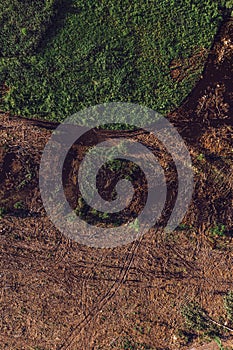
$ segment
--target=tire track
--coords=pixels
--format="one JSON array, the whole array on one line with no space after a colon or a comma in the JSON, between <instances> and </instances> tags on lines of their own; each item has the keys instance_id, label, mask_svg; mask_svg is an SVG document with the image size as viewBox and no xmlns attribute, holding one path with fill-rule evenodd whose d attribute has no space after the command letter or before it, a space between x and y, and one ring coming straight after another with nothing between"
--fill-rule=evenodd
<instances>
[{"instance_id":1,"label":"tire track","mask_svg":"<svg viewBox=\"0 0 233 350\"><path fill-rule=\"evenodd\" d=\"M103 308L114 296L120 288L124 282L127 276L131 266L133 262L134 257L139 247L142 240L143 236L137 241L133 242L132 246L129 250L122 268L120 272L118 277L111 287L105 294L105 295L98 300L96 304L92 309L75 327L62 345L57 348L57 350L66 350L70 349L70 347L74 342L79 335L82 330L94 319Z\"/></svg>"}]
</instances>

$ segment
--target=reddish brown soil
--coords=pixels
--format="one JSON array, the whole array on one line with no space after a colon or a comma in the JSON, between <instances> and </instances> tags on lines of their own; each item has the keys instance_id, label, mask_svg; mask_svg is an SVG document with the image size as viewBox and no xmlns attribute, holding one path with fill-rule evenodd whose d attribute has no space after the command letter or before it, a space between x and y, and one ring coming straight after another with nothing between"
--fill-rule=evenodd
<instances>
[{"instance_id":1,"label":"reddish brown soil","mask_svg":"<svg viewBox=\"0 0 233 350\"><path fill-rule=\"evenodd\" d=\"M150 349L163 350L190 349L203 340L202 334L187 328L180 311L187 302L196 301L203 307L211 318L218 321L220 316L227 320L222 297L232 288L233 269L232 212L232 110L233 24L231 20L222 26L209 56L203 76L191 94L179 109L170 114L168 118L178 130L187 144L192 158L195 175L195 188L192 201L181 228L170 234L164 233L162 229L152 230L145 236L129 245L112 249L97 249L86 247L68 239L58 232L48 218L43 208L38 185L38 170L43 149L56 124L10 116L2 113L0 117L1 146L0 151L0 207L5 209L0 222L1 259L0 270L1 299L0 350L22 350L35 349L39 350L138 349ZM115 133L93 131L88 138L89 144L77 143L75 150L81 158L89 146L110 137L116 137ZM142 141L156 154L156 141L150 136L142 132L121 132L121 136ZM191 61L173 69L173 79L180 78ZM226 229L224 237L212 235L211 230L220 222ZM171 190L174 189L174 174L172 168L167 173ZM159 160L164 167L169 163L169 157L165 156ZM225 332L229 346L233 344L230 332ZM68 196L72 200L72 186L67 186ZM73 173L69 173L71 182Z\"/></svg>"}]
</instances>

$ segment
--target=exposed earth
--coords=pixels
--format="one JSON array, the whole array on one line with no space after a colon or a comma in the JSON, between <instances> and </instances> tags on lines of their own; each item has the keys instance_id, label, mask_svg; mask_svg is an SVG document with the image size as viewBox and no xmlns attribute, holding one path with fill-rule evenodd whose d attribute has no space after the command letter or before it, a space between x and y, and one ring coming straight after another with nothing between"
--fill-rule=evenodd
<instances>
[{"instance_id":1,"label":"exposed earth","mask_svg":"<svg viewBox=\"0 0 233 350\"><path fill-rule=\"evenodd\" d=\"M168 119L178 130L190 151L195 175L195 189L189 209L181 225L173 233L167 234L159 226L140 239L126 246L109 249L98 249L85 246L68 239L57 230L47 216L42 204L38 183L38 173L41 156L46 143L57 124L36 120L30 120L4 113L0 114L0 166L0 217L1 264L0 269L1 297L0 350L26 350L137 349L176 350L198 349L201 343L206 343L207 339L202 333L188 328L181 313L182 307L189 302L197 302L208 314L210 318L221 323L223 317L225 326L233 327L227 319L222 297L233 288L232 193L232 150L233 90L232 86L233 48L233 23L231 19L222 25L210 53L202 78L180 108L169 114ZM87 148L105 139L115 137L117 133L94 130L87 138L88 142L81 141L73 148L78 157L82 158ZM122 132L120 136L139 141L146 145L156 154L156 141L145 132ZM173 79L181 79L184 73L182 63L172 63L171 72ZM229 349L233 349L233 332L226 330L222 336L222 345L226 341ZM176 178L172 166L167 174L172 192ZM169 156L160 156L160 163L165 167L169 162ZM201 349L212 349L210 343ZM138 203L133 203L131 209L138 208ZM72 173L67 174L71 183Z\"/></svg>"}]
</instances>

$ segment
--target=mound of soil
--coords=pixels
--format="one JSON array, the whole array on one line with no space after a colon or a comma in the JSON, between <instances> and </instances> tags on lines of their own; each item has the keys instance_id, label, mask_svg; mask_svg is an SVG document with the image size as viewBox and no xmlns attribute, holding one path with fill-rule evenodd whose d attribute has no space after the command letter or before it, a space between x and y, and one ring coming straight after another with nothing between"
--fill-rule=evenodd
<instances>
[{"instance_id":1,"label":"mound of soil","mask_svg":"<svg viewBox=\"0 0 233 350\"><path fill-rule=\"evenodd\" d=\"M180 312L183 305L191 301L197 301L214 320L225 315L223 297L232 287L232 263L233 259L232 224L232 108L233 22L229 21L222 25L208 59L203 76L191 94L179 109L169 114L168 119L177 129L186 143L191 155L195 174L195 187L191 204L183 222L177 230L169 234L162 231L162 224L140 239L126 246L109 249L96 249L81 245L63 236L54 226L46 215L40 195L38 180L40 159L45 145L57 124L34 120L28 120L2 113L0 121L1 142L0 157L0 200L1 214L0 229L1 255L0 275L1 293L1 327L0 340L2 350L17 349L71 350L92 349L191 349L191 343L200 341L196 330L188 330ZM69 153L81 160L89 147L102 141L116 137L115 132L93 130L85 140L79 140ZM136 132L120 132L119 136L142 142L157 156L159 146L151 135L140 130ZM175 184L176 176L168 156L162 156L160 161L164 168L168 168L167 175L172 195L168 205L172 206L176 188ZM75 182L72 172L68 172L66 191L71 204ZM106 196L111 194L115 179L109 170L103 168L103 176L110 177L110 184ZM131 214L141 201L136 195L134 204L130 209ZM145 184L136 182L139 190L143 191ZM169 213L165 212L163 222ZM219 229L224 226L224 233ZM230 332L225 334L230 337Z\"/></svg>"}]
</instances>

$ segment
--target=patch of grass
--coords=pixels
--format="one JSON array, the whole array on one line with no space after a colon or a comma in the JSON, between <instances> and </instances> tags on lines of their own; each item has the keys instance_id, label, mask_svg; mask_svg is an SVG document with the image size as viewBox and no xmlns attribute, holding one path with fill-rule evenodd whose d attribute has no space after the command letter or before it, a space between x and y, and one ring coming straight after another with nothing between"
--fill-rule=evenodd
<instances>
[{"instance_id":1,"label":"patch of grass","mask_svg":"<svg viewBox=\"0 0 233 350\"><path fill-rule=\"evenodd\" d=\"M0 83L8 88L1 99L1 109L25 116L61 121L66 117L86 107L106 102L117 101L139 103L163 113L170 111L180 104L193 87L203 68L205 57L199 59L200 65L191 67L181 81L174 80L171 75L171 63L207 50L211 46L223 13L219 6L219 0L182 0L178 2L169 0L127 0L94 2L90 0L50 0L33 2L14 0L3 0L0 6L0 33L2 52L0 63ZM86 124L85 120L79 120L80 124Z\"/></svg>"},{"instance_id":2,"label":"patch of grass","mask_svg":"<svg viewBox=\"0 0 233 350\"><path fill-rule=\"evenodd\" d=\"M213 236L224 237L226 234L226 229L225 225L221 224L217 224L212 228L211 227L210 231Z\"/></svg>"},{"instance_id":3,"label":"patch of grass","mask_svg":"<svg viewBox=\"0 0 233 350\"><path fill-rule=\"evenodd\" d=\"M108 162L107 164L107 168L109 168L112 172L116 171L120 171L122 168L122 161L119 159L115 159L113 160Z\"/></svg>"},{"instance_id":4,"label":"patch of grass","mask_svg":"<svg viewBox=\"0 0 233 350\"><path fill-rule=\"evenodd\" d=\"M96 217L101 219L105 219L109 218L109 214L105 212L100 212L95 209L93 209L89 212L92 212L90 213L96 216Z\"/></svg>"}]
</instances>

